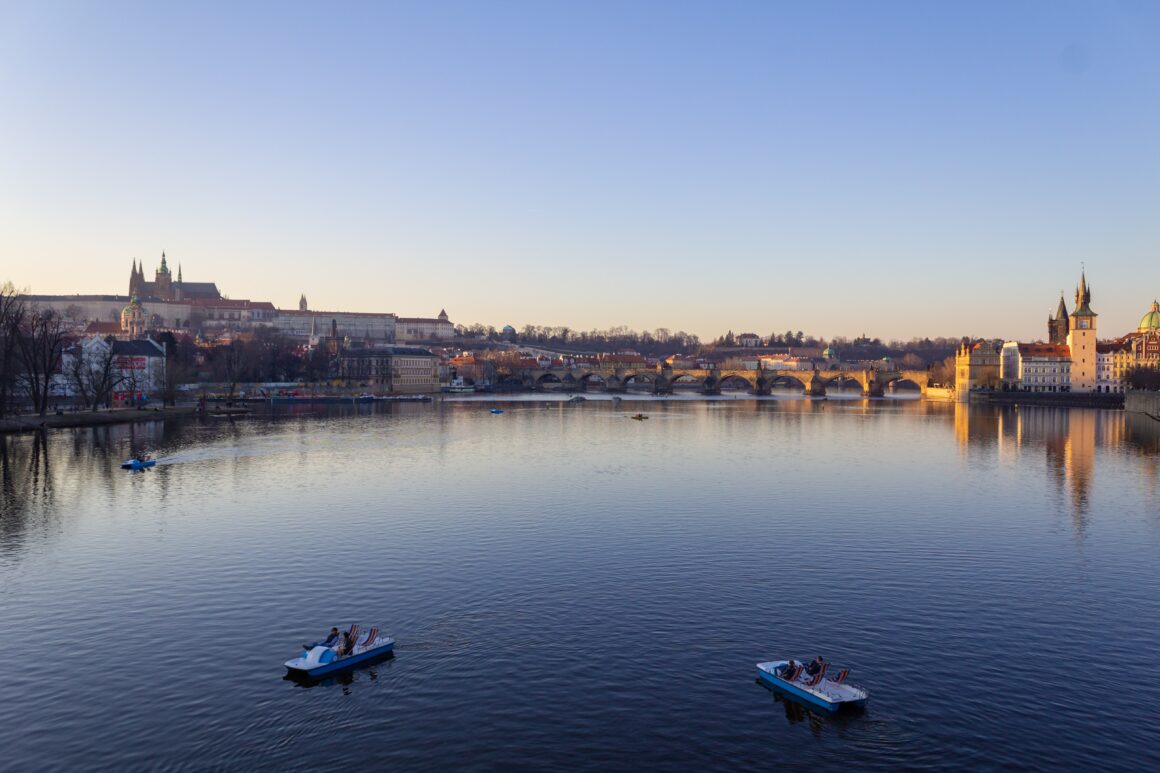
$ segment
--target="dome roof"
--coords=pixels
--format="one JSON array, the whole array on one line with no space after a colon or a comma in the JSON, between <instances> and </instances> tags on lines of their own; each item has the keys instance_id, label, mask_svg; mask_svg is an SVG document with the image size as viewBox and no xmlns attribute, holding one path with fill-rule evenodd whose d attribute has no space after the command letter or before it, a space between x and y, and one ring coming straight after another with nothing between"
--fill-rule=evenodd
<instances>
[{"instance_id":1,"label":"dome roof","mask_svg":"<svg viewBox=\"0 0 1160 773\"><path fill-rule=\"evenodd\" d=\"M1142 317L1138 328L1138 332L1143 332L1160 330L1160 302L1154 301L1149 312Z\"/></svg>"},{"instance_id":2,"label":"dome roof","mask_svg":"<svg viewBox=\"0 0 1160 773\"><path fill-rule=\"evenodd\" d=\"M136 295L133 295L128 305L123 308L121 313L122 315L139 314L142 312L142 308Z\"/></svg>"}]
</instances>

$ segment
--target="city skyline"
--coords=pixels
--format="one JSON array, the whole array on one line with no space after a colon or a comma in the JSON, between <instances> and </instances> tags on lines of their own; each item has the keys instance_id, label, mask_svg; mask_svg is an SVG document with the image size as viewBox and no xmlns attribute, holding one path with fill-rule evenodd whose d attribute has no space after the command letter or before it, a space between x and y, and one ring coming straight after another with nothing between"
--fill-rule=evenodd
<instances>
[{"instance_id":1,"label":"city skyline","mask_svg":"<svg viewBox=\"0 0 1160 773\"><path fill-rule=\"evenodd\" d=\"M193 278L214 278L226 294L293 308L303 292L313 308L429 315L444 307L460 323L685 329L708 341L725 332L804 331L815 336L1043 338L1043 321L1086 263L1102 336L1131 331L1160 290L1156 273L1160 106L1160 8L1149 4L950 5L829 3L811 6L611 4L354 4L337 11L307 4L229 8L223 6L153 7L137 4L26 3L0 10L0 95L14 117L0 132L0 278L37 294L124 293L120 267L137 258L151 276L163 250Z\"/></svg>"}]
</instances>

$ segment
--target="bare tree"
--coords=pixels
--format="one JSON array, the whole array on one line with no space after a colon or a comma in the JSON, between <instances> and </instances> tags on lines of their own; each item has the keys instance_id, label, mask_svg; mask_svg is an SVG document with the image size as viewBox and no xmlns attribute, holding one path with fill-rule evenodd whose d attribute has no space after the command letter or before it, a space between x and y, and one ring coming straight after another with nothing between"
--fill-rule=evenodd
<instances>
[{"instance_id":1,"label":"bare tree","mask_svg":"<svg viewBox=\"0 0 1160 773\"><path fill-rule=\"evenodd\" d=\"M43 417L48 411L54 377L59 372L64 347L68 333L68 327L63 318L54 310L33 307L26 315L20 331L19 346L23 368L22 381L37 413Z\"/></svg>"},{"instance_id":2,"label":"bare tree","mask_svg":"<svg viewBox=\"0 0 1160 773\"><path fill-rule=\"evenodd\" d=\"M83 345L77 345L75 354L70 360L67 376L84 403L94 413L101 404L107 402L113 393L126 379L117 364L118 358L114 353L113 340L103 341L104 345L90 355Z\"/></svg>"},{"instance_id":3,"label":"bare tree","mask_svg":"<svg viewBox=\"0 0 1160 773\"><path fill-rule=\"evenodd\" d=\"M6 415L15 401L16 386L21 369L19 344L25 312L25 305L18 292L11 282L5 282L0 288L0 416Z\"/></svg>"}]
</instances>

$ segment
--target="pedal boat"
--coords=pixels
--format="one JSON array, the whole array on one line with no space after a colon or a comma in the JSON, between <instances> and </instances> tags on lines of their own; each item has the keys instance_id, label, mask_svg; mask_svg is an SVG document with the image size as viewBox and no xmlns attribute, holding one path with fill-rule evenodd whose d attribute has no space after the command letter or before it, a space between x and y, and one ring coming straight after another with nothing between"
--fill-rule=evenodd
<instances>
[{"instance_id":1,"label":"pedal boat","mask_svg":"<svg viewBox=\"0 0 1160 773\"><path fill-rule=\"evenodd\" d=\"M339 655L337 649L318 644L305 649L299 657L284 662L289 674L297 676L315 677L333 673L392 654L395 642L393 638L379 634L379 627L371 626L364 634L360 625L351 626L351 634L356 643L350 655Z\"/></svg>"},{"instance_id":2,"label":"pedal boat","mask_svg":"<svg viewBox=\"0 0 1160 773\"><path fill-rule=\"evenodd\" d=\"M151 468L156 464L156 460L150 459L144 459L135 458L124 461L121 465L121 469L132 470L141 470Z\"/></svg>"},{"instance_id":3,"label":"pedal boat","mask_svg":"<svg viewBox=\"0 0 1160 773\"><path fill-rule=\"evenodd\" d=\"M804 673L804 669L797 669L801 673L796 679L788 680L785 673L788 660L757 663L758 675L763 682L781 692L810 705L831 712L835 712L848 708L855 709L864 707L868 699L868 690L844 681L849 669L842 670L836 678L827 678L828 663L824 665L823 670L817 678L808 676ZM799 664L806 664L810 661L794 660Z\"/></svg>"}]
</instances>

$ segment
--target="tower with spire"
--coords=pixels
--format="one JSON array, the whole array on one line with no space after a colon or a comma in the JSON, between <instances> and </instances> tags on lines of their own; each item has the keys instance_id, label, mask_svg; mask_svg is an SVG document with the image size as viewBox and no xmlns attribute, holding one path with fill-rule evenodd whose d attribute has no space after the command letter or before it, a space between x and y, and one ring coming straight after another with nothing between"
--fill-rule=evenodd
<instances>
[{"instance_id":1,"label":"tower with spire","mask_svg":"<svg viewBox=\"0 0 1160 773\"><path fill-rule=\"evenodd\" d=\"M172 289L171 273L167 265L165 252L163 250L160 265L155 273L154 288L154 294L158 297L165 300L173 300Z\"/></svg>"},{"instance_id":2,"label":"tower with spire","mask_svg":"<svg viewBox=\"0 0 1160 773\"><path fill-rule=\"evenodd\" d=\"M138 266L138 262L135 258L132 263L128 294L130 298L134 296L142 294L143 272Z\"/></svg>"},{"instance_id":3,"label":"tower with spire","mask_svg":"<svg viewBox=\"0 0 1160 773\"><path fill-rule=\"evenodd\" d=\"M1049 315L1047 323L1048 334L1047 339L1048 343L1055 344L1065 344L1070 330L1070 319L1062 291L1061 292L1059 303L1054 316Z\"/></svg>"},{"instance_id":4,"label":"tower with spire","mask_svg":"<svg viewBox=\"0 0 1160 773\"><path fill-rule=\"evenodd\" d=\"M1091 293L1086 281L1085 273L1081 270L1081 278L1076 290L1075 307L1070 316L1070 330L1067 335L1066 342L1070 349L1071 367L1071 390L1077 392L1090 392L1096 390L1096 323L1097 315L1090 308Z\"/></svg>"}]
</instances>

